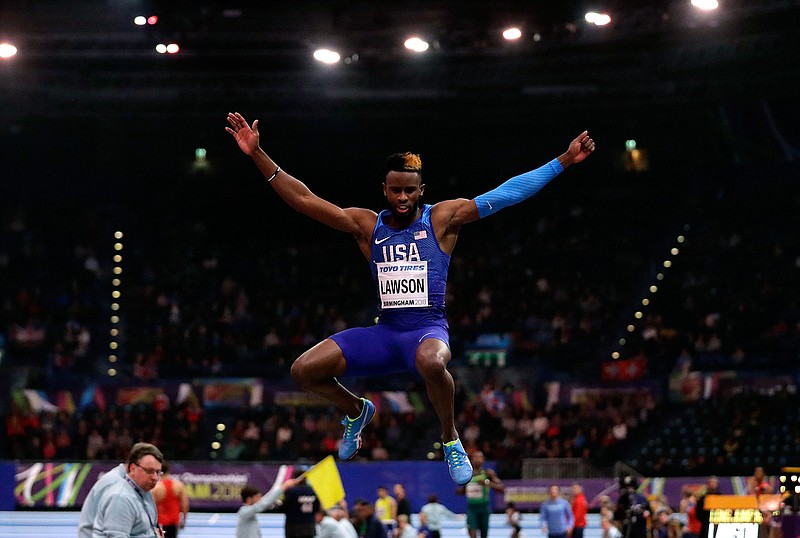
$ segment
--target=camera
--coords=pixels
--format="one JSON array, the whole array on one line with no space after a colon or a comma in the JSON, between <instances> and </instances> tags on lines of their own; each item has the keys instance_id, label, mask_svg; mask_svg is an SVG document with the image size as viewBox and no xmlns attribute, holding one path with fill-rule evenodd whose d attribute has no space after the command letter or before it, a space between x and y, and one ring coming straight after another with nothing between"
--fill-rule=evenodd
<instances>
[{"instance_id":1,"label":"camera","mask_svg":"<svg viewBox=\"0 0 800 538\"><path fill-rule=\"evenodd\" d=\"M646 534L646 513L649 509L648 501L636 493L639 485L638 480L633 476L625 476L619 478L619 485L620 493L614 518L621 522L623 535L626 538L645 538Z\"/></svg>"}]
</instances>

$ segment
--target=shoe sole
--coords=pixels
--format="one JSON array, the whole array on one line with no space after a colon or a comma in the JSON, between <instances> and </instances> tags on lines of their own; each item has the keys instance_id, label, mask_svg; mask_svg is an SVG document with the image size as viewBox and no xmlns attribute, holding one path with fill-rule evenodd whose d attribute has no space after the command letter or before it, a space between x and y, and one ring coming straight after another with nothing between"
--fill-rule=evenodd
<instances>
[{"instance_id":1,"label":"shoe sole","mask_svg":"<svg viewBox=\"0 0 800 538\"><path fill-rule=\"evenodd\" d=\"M359 450L360 450L362 446L362 442L360 438L359 439L358 446L354 453L349 457L343 460L344 461L349 461L353 459L357 454Z\"/></svg>"},{"instance_id":2,"label":"shoe sole","mask_svg":"<svg viewBox=\"0 0 800 538\"><path fill-rule=\"evenodd\" d=\"M467 481L462 483L456 482L454 479L454 483L458 486L465 486L470 483L471 479Z\"/></svg>"}]
</instances>

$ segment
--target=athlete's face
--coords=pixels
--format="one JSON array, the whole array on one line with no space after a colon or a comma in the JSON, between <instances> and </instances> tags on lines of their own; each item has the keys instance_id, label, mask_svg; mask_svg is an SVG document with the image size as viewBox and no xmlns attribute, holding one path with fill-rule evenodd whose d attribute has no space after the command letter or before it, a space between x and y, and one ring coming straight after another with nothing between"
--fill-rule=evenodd
<instances>
[{"instance_id":1,"label":"athlete's face","mask_svg":"<svg viewBox=\"0 0 800 538\"><path fill-rule=\"evenodd\" d=\"M420 175L415 172L403 172L391 171L387 174L383 189L393 215L399 220L404 221L409 221L417 217L417 213L419 208L419 200L424 191L424 184L421 183Z\"/></svg>"}]
</instances>

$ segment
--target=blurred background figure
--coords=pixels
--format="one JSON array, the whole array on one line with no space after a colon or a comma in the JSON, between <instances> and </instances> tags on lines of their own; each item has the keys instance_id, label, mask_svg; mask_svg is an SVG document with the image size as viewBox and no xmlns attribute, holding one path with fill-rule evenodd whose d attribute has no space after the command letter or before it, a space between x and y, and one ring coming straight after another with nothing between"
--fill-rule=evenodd
<instances>
[{"instance_id":1,"label":"blurred background figure","mask_svg":"<svg viewBox=\"0 0 800 538\"><path fill-rule=\"evenodd\" d=\"M165 461L162 465L163 477L151 492L156 503L158 511L158 522L163 528L165 538L177 538L178 531L185 528L188 516L190 503L185 486L182 482L171 475L169 462Z\"/></svg>"},{"instance_id":2,"label":"blurred background figure","mask_svg":"<svg viewBox=\"0 0 800 538\"><path fill-rule=\"evenodd\" d=\"M519 538L521 530L520 519L521 521L521 514L517 508L514 502L508 502L505 511L507 524L512 528L511 538Z\"/></svg>"},{"instance_id":3,"label":"blurred background figure","mask_svg":"<svg viewBox=\"0 0 800 538\"><path fill-rule=\"evenodd\" d=\"M586 516L588 512L588 503L582 487L578 484L573 484L571 489L572 497L571 506L573 514L574 523L571 536L573 538L583 538L583 534L586 527Z\"/></svg>"},{"instance_id":4,"label":"blurred background figure","mask_svg":"<svg viewBox=\"0 0 800 538\"><path fill-rule=\"evenodd\" d=\"M629 475L621 478L619 482L620 491L614 514L614 519L620 526L620 530L625 538L647 538L648 526L648 520L652 514L652 510L647 499L637 491L639 481L634 477Z\"/></svg>"}]
</instances>

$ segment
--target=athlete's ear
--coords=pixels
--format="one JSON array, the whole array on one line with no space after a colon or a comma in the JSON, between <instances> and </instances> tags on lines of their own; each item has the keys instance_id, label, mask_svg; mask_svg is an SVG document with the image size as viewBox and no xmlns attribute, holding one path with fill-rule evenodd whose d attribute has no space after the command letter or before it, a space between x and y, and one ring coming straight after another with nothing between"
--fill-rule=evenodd
<instances>
[{"instance_id":1,"label":"athlete's ear","mask_svg":"<svg viewBox=\"0 0 800 538\"><path fill-rule=\"evenodd\" d=\"M387 196L387 186L385 182L382 185L383 191L383 195L386 196Z\"/></svg>"},{"instance_id":2,"label":"athlete's ear","mask_svg":"<svg viewBox=\"0 0 800 538\"><path fill-rule=\"evenodd\" d=\"M424 192L425 184L421 184L420 187L420 196L425 193Z\"/></svg>"}]
</instances>

